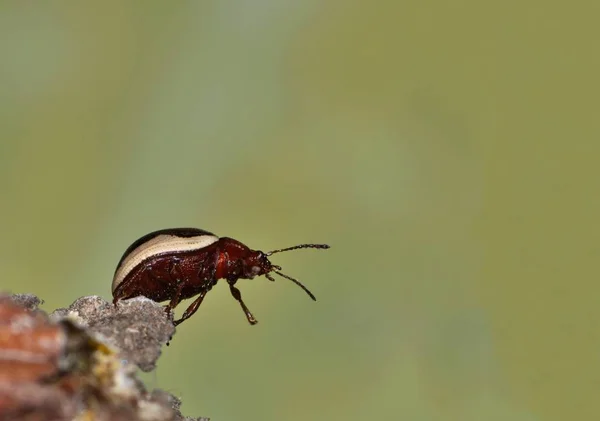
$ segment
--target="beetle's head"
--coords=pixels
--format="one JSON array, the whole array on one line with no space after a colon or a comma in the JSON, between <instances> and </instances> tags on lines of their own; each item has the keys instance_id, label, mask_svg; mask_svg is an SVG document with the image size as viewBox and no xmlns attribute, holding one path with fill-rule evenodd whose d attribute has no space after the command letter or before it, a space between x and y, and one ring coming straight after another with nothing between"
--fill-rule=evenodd
<instances>
[{"instance_id":1,"label":"beetle's head","mask_svg":"<svg viewBox=\"0 0 600 421\"><path fill-rule=\"evenodd\" d=\"M245 257L243 261L243 277L247 279L252 279L257 276L265 275L273 270L273 266L269 260L266 253L259 251L251 251L251 254Z\"/></svg>"},{"instance_id":2,"label":"beetle's head","mask_svg":"<svg viewBox=\"0 0 600 421\"><path fill-rule=\"evenodd\" d=\"M272 264L268 258L270 256L276 253L304 248L327 249L330 247L324 244L303 244L297 246L271 251L266 253L259 251L254 252L252 255L245 259L244 272L244 277L248 279L263 275L271 281L275 281L271 274L274 273L295 283L303 289L312 299L316 301L315 296L301 283L297 280L281 272L282 268L280 266Z\"/></svg>"}]
</instances>

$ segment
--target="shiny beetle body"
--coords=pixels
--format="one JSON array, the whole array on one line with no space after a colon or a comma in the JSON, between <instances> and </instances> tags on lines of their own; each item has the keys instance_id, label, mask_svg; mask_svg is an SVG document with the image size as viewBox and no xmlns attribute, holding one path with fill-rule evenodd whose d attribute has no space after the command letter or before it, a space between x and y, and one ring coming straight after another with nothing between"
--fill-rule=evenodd
<instances>
[{"instance_id":1,"label":"shiny beetle body","mask_svg":"<svg viewBox=\"0 0 600 421\"><path fill-rule=\"evenodd\" d=\"M169 301L165 311L170 312L183 300L198 295L175 324L179 324L195 313L205 296L220 279L227 280L232 296L239 302L250 324L256 324L257 321L242 300L240 291L234 286L238 279L251 279L257 276L265 275L269 280L275 281L269 273L273 272L294 282L301 287L315 300L314 296L298 281L280 272L281 267L271 264L268 258L271 254L302 248L313 248L324 249L330 246L319 244L305 244L266 253L251 249L237 240L227 237L219 237L210 232L194 228L171 228L152 232L135 241L124 253L115 270L112 286L113 302L138 296L144 296L158 302Z\"/></svg>"}]
</instances>

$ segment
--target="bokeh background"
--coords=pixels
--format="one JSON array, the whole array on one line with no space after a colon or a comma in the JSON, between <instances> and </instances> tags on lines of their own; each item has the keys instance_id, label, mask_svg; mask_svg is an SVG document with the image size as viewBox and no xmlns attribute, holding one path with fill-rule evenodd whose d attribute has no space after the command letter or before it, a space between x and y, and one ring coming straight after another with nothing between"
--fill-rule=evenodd
<instances>
[{"instance_id":1,"label":"bokeh background","mask_svg":"<svg viewBox=\"0 0 600 421\"><path fill-rule=\"evenodd\" d=\"M315 303L289 281L240 281L243 297L260 322L251 328L226 287L220 285L207 296L198 313L183 325L146 382L181 396L185 414L220 420L583 420L600 418L600 316L597 255L600 250L599 152L598 2L371 1L257 0L244 1L122 2L0 2L0 276L2 289L39 294L48 310L67 305L80 296L98 294L110 300L110 281L117 261L130 242L152 230L174 226L195 226L238 239L257 249L267 250L307 242L328 242L331 250L280 254L275 261L311 288L319 300Z\"/></svg>"}]
</instances>

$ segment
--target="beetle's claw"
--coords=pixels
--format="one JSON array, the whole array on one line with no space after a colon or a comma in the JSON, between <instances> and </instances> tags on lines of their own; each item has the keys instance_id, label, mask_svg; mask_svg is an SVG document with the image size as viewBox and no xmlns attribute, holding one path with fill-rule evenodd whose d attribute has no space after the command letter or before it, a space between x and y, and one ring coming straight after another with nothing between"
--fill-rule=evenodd
<instances>
[{"instance_id":1,"label":"beetle's claw","mask_svg":"<svg viewBox=\"0 0 600 421\"><path fill-rule=\"evenodd\" d=\"M258 323L258 321L252 314L248 312L246 315L247 317L248 322L252 325L254 325Z\"/></svg>"}]
</instances>

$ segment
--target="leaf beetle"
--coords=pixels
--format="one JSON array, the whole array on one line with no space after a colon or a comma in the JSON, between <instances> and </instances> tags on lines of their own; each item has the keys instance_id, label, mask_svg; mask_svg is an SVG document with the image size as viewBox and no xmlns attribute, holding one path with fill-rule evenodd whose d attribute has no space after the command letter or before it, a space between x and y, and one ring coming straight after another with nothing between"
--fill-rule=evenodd
<instances>
[{"instance_id":1,"label":"leaf beetle","mask_svg":"<svg viewBox=\"0 0 600 421\"><path fill-rule=\"evenodd\" d=\"M304 248L329 249L327 244L304 244L271 251L266 253L252 249L237 240L227 237L219 237L210 232L195 228L169 228L152 232L143 236L130 245L123 254L115 270L112 285L113 303L138 296L144 296L157 302L169 301L165 309L168 314L183 300L199 295L189 306L179 320L173 321L176 326L192 316L198 309L207 293L212 289L219 279L225 279L229 285L231 294L239 303L244 312L249 323L253 325L258 322L243 301L239 289L234 286L239 279L250 279L263 275L271 281L276 281L270 273L274 273L293 282L299 286L316 302L315 296L299 281L281 272L281 267L270 262L268 257L276 253Z\"/></svg>"}]
</instances>

